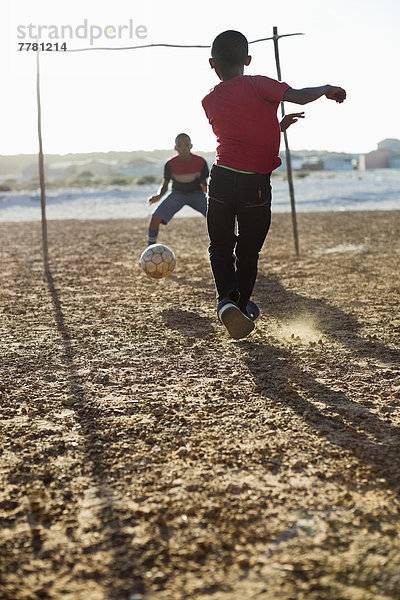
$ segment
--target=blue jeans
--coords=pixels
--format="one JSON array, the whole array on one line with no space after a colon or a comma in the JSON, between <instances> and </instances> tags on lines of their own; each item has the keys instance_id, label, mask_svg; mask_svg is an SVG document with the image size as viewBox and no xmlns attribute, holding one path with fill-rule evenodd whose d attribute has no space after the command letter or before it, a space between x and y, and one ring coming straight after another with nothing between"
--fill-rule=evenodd
<instances>
[{"instance_id":1,"label":"blue jeans","mask_svg":"<svg viewBox=\"0 0 400 600\"><path fill-rule=\"evenodd\" d=\"M262 247L269 229L271 220L271 195L270 174L244 174L213 165L210 175L208 195L207 225L210 240L209 255L217 292L218 301L229 298L237 303L244 313L253 290L256 278L259 253ZM234 233L237 222L237 235Z\"/></svg>"}]
</instances>

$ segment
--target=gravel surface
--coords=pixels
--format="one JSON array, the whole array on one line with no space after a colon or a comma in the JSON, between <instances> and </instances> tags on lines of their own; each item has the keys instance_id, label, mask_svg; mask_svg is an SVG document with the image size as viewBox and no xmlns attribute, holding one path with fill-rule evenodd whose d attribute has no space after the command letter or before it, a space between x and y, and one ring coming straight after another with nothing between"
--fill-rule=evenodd
<instances>
[{"instance_id":1,"label":"gravel surface","mask_svg":"<svg viewBox=\"0 0 400 600\"><path fill-rule=\"evenodd\" d=\"M162 281L149 280L138 267L138 258L145 245L147 220L82 221L49 221L48 226L50 262L46 271L42 268L40 223L0 223L2 271L0 293L1 320L0 587L0 600L400 600L400 376L400 316L399 311L400 211L387 212L313 213L299 215L301 258L294 256L290 215L277 214L263 250L254 297L263 312L253 333L243 341L232 341L216 320L214 290L207 254L206 224L202 218L178 218L163 229L158 240L174 249L178 262L173 275Z\"/></svg>"}]
</instances>

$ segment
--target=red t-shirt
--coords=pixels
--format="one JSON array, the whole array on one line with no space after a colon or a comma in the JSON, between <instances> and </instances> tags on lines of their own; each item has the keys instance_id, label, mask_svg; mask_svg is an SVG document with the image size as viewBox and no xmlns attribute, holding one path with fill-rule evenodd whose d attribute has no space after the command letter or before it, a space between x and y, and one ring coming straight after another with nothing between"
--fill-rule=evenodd
<instances>
[{"instance_id":1,"label":"red t-shirt","mask_svg":"<svg viewBox=\"0 0 400 600\"><path fill-rule=\"evenodd\" d=\"M290 86L286 83L277 81L265 76L246 76L237 77L220 83L202 100L202 104L209 121L217 138L218 145L217 149L216 164L239 170L261 173L268 173L277 168L281 163L279 156L280 138L280 127L277 116L277 110L285 92Z\"/></svg>"}]
</instances>

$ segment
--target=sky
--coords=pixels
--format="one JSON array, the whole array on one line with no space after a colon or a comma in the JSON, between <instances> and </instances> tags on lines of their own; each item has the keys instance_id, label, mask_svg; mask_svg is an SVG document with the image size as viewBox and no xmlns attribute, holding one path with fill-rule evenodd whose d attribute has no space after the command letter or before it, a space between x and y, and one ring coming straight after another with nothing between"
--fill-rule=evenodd
<instances>
[{"instance_id":1,"label":"sky","mask_svg":"<svg viewBox=\"0 0 400 600\"><path fill-rule=\"evenodd\" d=\"M138 2L122 0L102 4L96 0L2 0L0 7L0 53L2 66L0 104L0 154L37 153L36 52L18 49L19 45L34 41L30 38L41 26L41 43L53 43L53 51L40 52L43 149L46 154L77 152L149 150L173 148L176 133L186 132L191 136L195 150L211 151L215 149L215 138L202 109L201 100L219 81L208 63L209 49L149 48L134 50L71 52L55 51L55 43L67 43L67 49L132 46L161 43L210 45L217 34L227 29L241 30L249 41L271 36L274 25L280 34L299 33L305 34L280 39L279 44L282 79L295 88L332 84L345 87L348 98L341 106L324 98L304 107L286 103L286 113L305 110L306 118L288 129L289 146L295 150L308 149L355 153L370 152L384 138L400 138L400 120L397 109L400 87L398 74L400 6L398 0L288 0L280 2L261 0L203 0L198 3L179 0L149 0ZM244 74L259 74L277 78L272 40L250 45L253 61Z\"/></svg>"}]
</instances>

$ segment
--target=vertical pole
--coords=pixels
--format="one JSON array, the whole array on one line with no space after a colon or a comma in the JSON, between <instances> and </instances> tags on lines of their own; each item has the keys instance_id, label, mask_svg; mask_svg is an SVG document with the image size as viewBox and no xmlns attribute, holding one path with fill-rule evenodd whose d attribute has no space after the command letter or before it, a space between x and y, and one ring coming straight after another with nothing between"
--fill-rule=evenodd
<instances>
[{"instance_id":1,"label":"vertical pole","mask_svg":"<svg viewBox=\"0 0 400 600\"><path fill-rule=\"evenodd\" d=\"M293 180L291 160L290 150L286 131L284 131L285 152L286 158L286 166L290 197L293 232L296 255L299 256L300 253L299 248L299 244L296 213L294 189ZM273 39L278 80L282 82L278 44L279 36L277 27L273 26ZM285 115L284 103L282 101L281 106L282 119Z\"/></svg>"},{"instance_id":2,"label":"vertical pole","mask_svg":"<svg viewBox=\"0 0 400 600\"><path fill-rule=\"evenodd\" d=\"M37 75L36 82L37 106L38 137L39 147L38 159L39 175L40 188L41 206L42 243L42 247L45 270L48 266L48 252L47 233L46 210L46 202L45 185L44 168L43 147L42 142L41 119L40 81L39 52L37 49L36 58Z\"/></svg>"}]
</instances>

